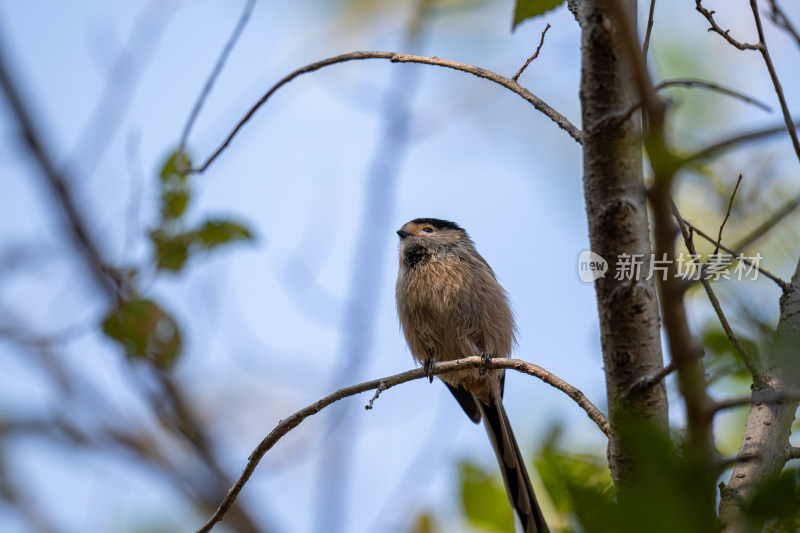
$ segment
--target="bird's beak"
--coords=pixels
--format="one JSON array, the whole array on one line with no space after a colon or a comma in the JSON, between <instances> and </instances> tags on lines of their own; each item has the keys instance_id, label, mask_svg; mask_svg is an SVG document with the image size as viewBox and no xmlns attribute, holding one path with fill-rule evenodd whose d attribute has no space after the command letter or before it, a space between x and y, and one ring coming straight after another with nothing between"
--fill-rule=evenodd
<instances>
[{"instance_id":1,"label":"bird's beak","mask_svg":"<svg viewBox=\"0 0 800 533\"><path fill-rule=\"evenodd\" d=\"M400 237L402 239L403 239L411 235L411 233L401 229L402 230L398 230L397 233Z\"/></svg>"}]
</instances>

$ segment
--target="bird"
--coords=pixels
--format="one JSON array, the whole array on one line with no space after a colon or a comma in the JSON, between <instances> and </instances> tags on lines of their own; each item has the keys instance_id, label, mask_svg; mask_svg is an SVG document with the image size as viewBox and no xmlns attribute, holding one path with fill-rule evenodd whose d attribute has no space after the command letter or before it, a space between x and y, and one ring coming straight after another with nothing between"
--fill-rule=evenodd
<instances>
[{"instance_id":1,"label":"bird","mask_svg":"<svg viewBox=\"0 0 800 533\"><path fill-rule=\"evenodd\" d=\"M516 325L506 292L497 280L492 268L478 252L466 231L455 222L434 218L417 218L403 225L397 232L400 239L398 276L396 286L396 301L399 321L412 356L427 369L434 362L448 361L476 355L486 358L507 358L516 344ZM502 402L504 387L504 369L473 368L439 375L470 419L477 424L483 421L497 458L511 505L525 533L550 533L539 506L518 445Z\"/></svg>"}]
</instances>

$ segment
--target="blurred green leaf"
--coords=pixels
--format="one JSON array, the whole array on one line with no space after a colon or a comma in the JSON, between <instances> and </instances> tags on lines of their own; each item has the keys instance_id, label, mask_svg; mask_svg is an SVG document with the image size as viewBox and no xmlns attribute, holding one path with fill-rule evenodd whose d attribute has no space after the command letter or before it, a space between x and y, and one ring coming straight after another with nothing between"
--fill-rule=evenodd
<instances>
[{"instance_id":1,"label":"blurred green leaf","mask_svg":"<svg viewBox=\"0 0 800 533\"><path fill-rule=\"evenodd\" d=\"M437 530L433 516L429 512L424 512L416 517L408 533L435 533Z\"/></svg>"},{"instance_id":2,"label":"blurred green leaf","mask_svg":"<svg viewBox=\"0 0 800 533\"><path fill-rule=\"evenodd\" d=\"M701 333L702 342L706 354L705 363L712 382L722 378L733 378L740 381L748 387L752 379L739 354L734 347L719 323L714 321L706 324ZM744 347L751 356L757 356L760 352L759 347L754 341L744 336L740 331L737 336Z\"/></svg>"},{"instance_id":3,"label":"blurred green leaf","mask_svg":"<svg viewBox=\"0 0 800 533\"><path fill-rule=\"evenodd\" d=\"M576 507L575 495L573 490L575 486L580 486L596 494L607 504L611 505L614 501L614 489L607 463L604 457L572 453L557 453L551 447L546 447L537 457L535 464L544 484L557 511L562 512L574 511Z\"/></svg>"},{"instance_id":4,"label":"blurred green leaf","mask_svg":"<svg viewBox=\"0 0 800 533\"><path fill-rule=\"evenodd\" d=\"M155 246L156 262L159 269L177 272L183 267L190 254L190 248L194 238L193 233L179 233L175 235L169 235L165 230L157 230L150 233L151 240Z\"/></svg>"},{"instance_id":5,"label":"blurred green leaf","mask_svg":"<svg viewBox=\"0 0 800 533\"><path fill-rule=\"evenodd\" d=\"M764 531L778 531L795 532L800 531L800 469L794 468L782 472L778 478L764 487L754 498L748 511L766 520L770 526Z\"/></svg>"},{"instance_id":6,"label":"blurred green leaf","mask_svg":"<svg viewBox=\"0 0 800 533\"><path fill-rule=\"evenodd\" d=\"M774 337L771 347L771 362L777 367L787 374L796 376L800 375L800 357L798 357L798 353L800 345L800 333L787 326L779 327Z\"/></svg>"},{"instance_id":7,"label":"blurred green leaf","mask_svg":"<svg viewBox=\"0 0 800 533\"><path fill-rule=\"evenodd\" d=\"M703 486L701 469L687 458L682 451L677 449L669 436L637 419L629 423L618 421L619 426L632 446L632 453L626 458L639 461L644 467L636 490L627 492L625 501L619 504L604 457L563 452L556 450L553 437L539 454L536 464L550 496L562 518L573 522L573 526L564 530L588 533L708 533L701 529L702 517L716 510L703 508L703 491L713 488L713 473L705 479L707 484Z\"/></svg>"},{"instance_id":8,"label":"blurred green leaf","mask_svg":"<svg viewBox=\"0 0 800 533\"><path fill-rule=\"evenodd\" d=\"M512 32L521 23L526 20L543 14L561 5L566 0L516 0L512 28Z\"/></svg>"},{"instance_id":9,"label":"blurred green leaf","mask_svg":"<svg viewBox=\"0 0 800 533\"><path fill-rule=\"evenodd\" d=\"M466 516L472 525L486 531L507 532L514 532L513 516L504 486L498 482L494 476L481 470L478 466L464 461L460 467L460 478L462 501Z\"/></svg>"},{"instance_id":10,"label":"blurred green leaf","mask_svg":"<svg viewBox=\"0 0 800 533\"><path fill-rule=\"evenodd\" d=\"M176 178L182 181L188 176L187 170L191 168L191 162L189 156L184 152L180 153L175 151L170 154L161 168L160 175L162 182L170 181Z\"/></svg>"},{"instance_id":11,"label":"blurred green leaf","mask_svg":"<svg viewBox=\"0 0 800 533\"><path fill-rule=\"evenodd\" d=\"M162 215L164 219L173 218L178 218L184 213L190 198L190 190L187 188L180 188L182 189L166 191L162 194Z\"/></svg>"},{"instance_id":12,"label":"blurred green leaf","mask_svg":"<svg viewBox=\"0 0 800 533\"><path fill-rule=\"evenodd\" d=\"M246 227L238 223L228 220L206 220L198 229L194 231L194 239L202 249L212 249L220 245L232 242L252 239L252 234Z\"/></svg>"},{"instance_id":13,"label":"blurred green leaf","mask_svg":"<svg viewBox=\"0 0 800 533\"><path fill-rule=\"evenodd\" d=\"M181 270L191 255L197 251L210 251L222 245L239 241L252 240L252 235L248 228L238 223L226 220L207 220L196 230L174 233L162 228L151 232L150 236L155 248L156 262L159 269L176 272Z\"/></svg>"},{"instance_id":14,"label":"blurred green leaf","mask_svg":"<svg viewBox=\"0 0 800 533\"><path fill-rule=\"evenodd\" d=\"M130 358L148 360L163 370L169 370L174 364L180 354L182 343L180 331L176 322L157 304L151 300L139 298L121 302L103 321L103 331L111 338L122 344Z\"/></svg>"}]
</instances>

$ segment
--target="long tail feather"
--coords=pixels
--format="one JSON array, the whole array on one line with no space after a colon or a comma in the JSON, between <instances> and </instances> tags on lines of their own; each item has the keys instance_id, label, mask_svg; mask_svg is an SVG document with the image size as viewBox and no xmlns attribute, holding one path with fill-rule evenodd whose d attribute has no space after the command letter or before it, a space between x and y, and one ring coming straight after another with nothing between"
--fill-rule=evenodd
<instances>
[{"instance_id":1,"label":"long tail feather","mask_svg":"<svg viewBox=\"0 0 800 533\"><path fill-rule=\"evenodd\" d=\"M476 401L497 457L510 502L520 520L524 533L550 533L538 503L520 451L501 400L496 400L491 404L486 404L480 401Z\"/></svg>"}]
</instances>

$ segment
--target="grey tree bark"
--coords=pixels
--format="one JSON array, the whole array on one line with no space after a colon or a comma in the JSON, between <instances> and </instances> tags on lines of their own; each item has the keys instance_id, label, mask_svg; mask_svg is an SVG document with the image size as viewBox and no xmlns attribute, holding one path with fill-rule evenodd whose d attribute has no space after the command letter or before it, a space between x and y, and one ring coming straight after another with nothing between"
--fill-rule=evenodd
<instances>
[{"instance_id":1,"label":"grey tree bark","mask_svg":"<svg viewBox=\"0 0 800 533\"><path fill-rule=\"evenodd\" d=\"M614 23L602 0L586 0L570 4L582 27L582 76L580 94L582 109L583 180L591 249L608 261L609 267L605 277L595 281L611 431L608 455L611 473L621 501L625 500L625 493L644 481L643 465L646 460L636 450L625 429L641 424L648 424L667 433L667 399L663 380L652 386L631 391L640 380L663 369L659 313L654 279L646 280L651 248L642 160L641 118L638 112L631 113L639 101L638 94L622 33ZM616 279L617 264L624 255L643 259L642 276L631 279ZM623 0L620 4L631 21L635 21L637 9L636 0Z\"/></svg>"},{"instance_id":2,"label":"grey tree bark","mask_svg":"<svg viewBox=\"0 0 800 533\"><path fill-rule=\"evenodd\" d=\"M768 355L763 380L756 380L753 388L752 401L739 454L746 461L740 461L735 465L728 484L720 483L720 503L719 507L720 529L723 533L760 533L764 525L763 519L746 511L748 505L760 489L777 478L789 457L791 428L800 402L797 393L800 380L800 363L797 359L800 336L800 260L797 266L790 283L780 300L780 318L772 348ZM779 397L786 394L785 399L760 400L759 397Z\"/></svg>"}]
</instances>

